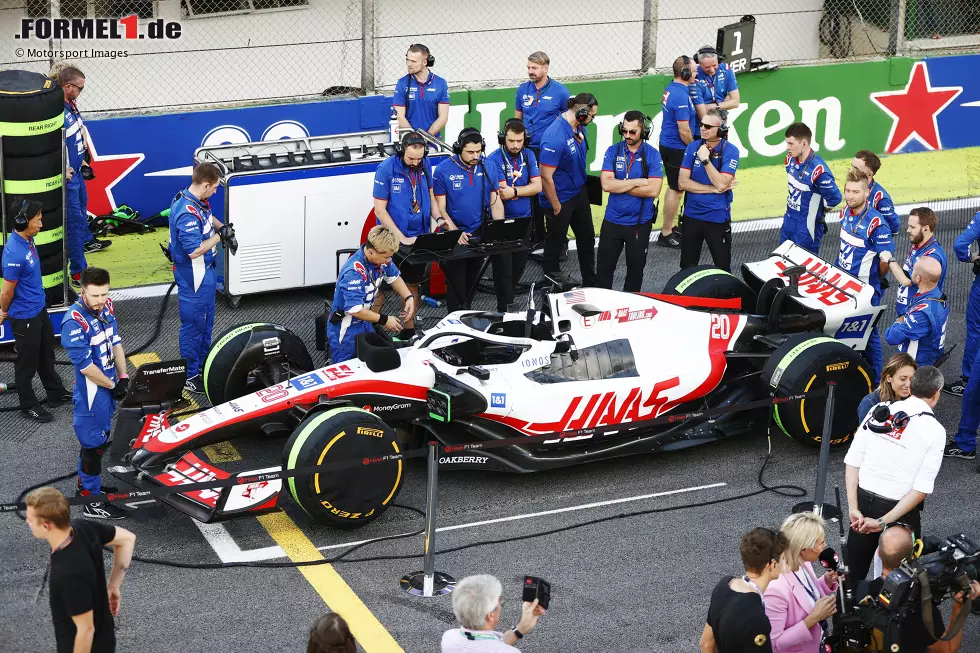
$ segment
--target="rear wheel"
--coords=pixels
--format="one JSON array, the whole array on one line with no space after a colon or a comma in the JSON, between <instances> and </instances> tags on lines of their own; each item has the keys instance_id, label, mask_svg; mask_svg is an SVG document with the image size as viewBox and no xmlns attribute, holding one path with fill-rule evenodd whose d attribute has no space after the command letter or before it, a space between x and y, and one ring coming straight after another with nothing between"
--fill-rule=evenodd
<instances>
[{"instance_id":1,"label":"rear wheel","mask_svg":"<svg viewBox=\"0 0 980 653\"><path fill-rule=\"evenodd\" d=\"M835 382L835 406L831 432L831 446L848 443L858 425L857 411L860 400L872 391L872 372L865 358L858 352L832 338L811 333L792 335L776 350L763 367L761 377L767 392L774 398L794 396L812 392L827 387L828 382ZM810 446L820 446L826 403L826 395L793 400L774 406L774 421L784 433L797 441Z\"/></svg>"},{"instance_id":2,"label":"rear wheel","mask_svg":"<svg viewBox=\"0 0 980 653\"><path fill-rule=\"evenodd\" d=\"M363 461L364 465L349 469L297 476L288 479L288 487L291 497L316 522L347 530L359 528L378 518L392 503L400 490L404 461L370 462L375 459L400 452L394 430L373 414L360 408L342 407L320 412L304 420L295 430L283 449L283 468L289 471L309 466Z\"/></svg>"},{"instance_id":3,"label":"rear wheel","mask_svg":"<svg viewBox=\"0 0 980 653\"><path fill-rule=\"evenodd\" d=\"M700 265L684 269L672 276L667 282L663 290L663 294L716 299L732 299L737 298L741 300L742 311L751 311L756 305L756 296L744 282L728 272L710 265Z\"/></svg>"},{"instance_id":4,"label":"rear wheel","mask_svg":"<svg viewBox=\"0 0 980 653\"><path fill-rule=\"evenodd\" d=\"M212 405L218 405L313 369L313 362L304 344L298 336L281 325L269 323L249 323L227 329L216 338L208 353L202 373L206 394ZM285 367L271 363L277 356L280 363L284 360Z\"/></svg>"}]
</instances>

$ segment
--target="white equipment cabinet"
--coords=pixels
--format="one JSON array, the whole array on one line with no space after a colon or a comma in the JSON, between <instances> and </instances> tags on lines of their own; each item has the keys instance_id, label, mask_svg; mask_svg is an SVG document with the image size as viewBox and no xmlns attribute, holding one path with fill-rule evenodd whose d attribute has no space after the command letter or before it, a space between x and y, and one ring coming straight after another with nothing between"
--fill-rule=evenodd
<instances>
[{"instance_id":1,"label":"white equipment cabinet","mask_svg":"<svg viewBox=\"0 0 980 653\"><path fill-rule=\"evenodd\" d=\"M236 256L225 252L219 285L234 307L243 295L335 283L344 252L358 248L367 229L375 223L373 212L373 178L378 165L395 152L387 129L339 135L201 147L195 153L195 163L212 162L220 168L222 191L211 200L214 215L234 226L239 246ZM443 142L432 139L430 158L443 158L450 150Z\"/></svg>"}]
</instances>

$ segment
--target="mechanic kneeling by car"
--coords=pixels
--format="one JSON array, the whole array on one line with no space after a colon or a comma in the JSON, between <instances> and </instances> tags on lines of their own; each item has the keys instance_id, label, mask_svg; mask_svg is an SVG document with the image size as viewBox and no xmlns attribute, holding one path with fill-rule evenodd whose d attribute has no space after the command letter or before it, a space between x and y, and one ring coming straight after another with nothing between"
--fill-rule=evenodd
<instances>
[{"instance_id":1,"label":"mechanic kneeling by car","mask_svg":"<svg viewBox=\"0 0 980 653\"><path fill-rule=\"evenodd\" d=\"M448 630L442 636L441 653L506 652L519 650L513 645L533 630L540 616L544 615L546 610L538 605L538 600L523 603L522 616L517 626L503 634L497 630L503 607L501 582L492 575L475 575L464 578L457 584L452 597L453 611L461 627Z\"/></svg>"},{"instance_id":2,"label":"mechanic kneeling by car","mask_svg":"<svg viewBox=\"0 0 980 653\"><path fill-rule=\"evenodd\" d=\"M358 334L372 331L375 323L395 333L402 330L402 321L411 317L415 311L414 298L391 259L399 245L398 237L385 226L376 225L368 233L367 242L345 262L338 277L330 316L326 330L332 365L355 357L355 339ZM400 318L387 315L381 310L376 311L371 308L382 279L401 297L404 305Z\"/></svg>"}]
</instances>

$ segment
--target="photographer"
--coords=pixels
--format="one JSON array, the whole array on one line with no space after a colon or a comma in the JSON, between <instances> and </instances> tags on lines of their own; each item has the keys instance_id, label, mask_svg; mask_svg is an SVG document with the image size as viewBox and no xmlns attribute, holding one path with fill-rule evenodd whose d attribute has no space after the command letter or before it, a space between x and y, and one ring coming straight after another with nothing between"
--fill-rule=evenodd
<instances>
[{"instance_id":1,"label":"photographer","mask_svg":"<svg viewBox=\"0 0 980 653\"><path fill-rule=\"evenodd\" d=\"M866 590L856 592L859 599L864 596L877 597L881 591L886 578L912 555L914 535L904 524L889 524L880 537L878 552L882 562L882 571L881 576L867 584ZM938 641L926 628L918 610L913 610L900 622L898 641L904 653L956 653L960 648L963 637L962 628L950 641ZM967 601L980 596L980 584L976 581L971 581L972 590L968 598L962 592L954 595L954 602L950 623L954 623L962 610L970 607L964 607ZM944 624L941 612L934 601L932 608L932 618L934 631L944 630ZM944 632L942 637L948 637L948 633Z\"/></svg>"},{"instance_id":2,"label":"photographer","mask_svg":"<svg viewBox=\"0 0 980 653\"><path fill-rule=\"evenodd\" d=\"M501 617L503 604L501 597L502 587L498 579L489 575L476 575L464 578L457 584L452 597L453 611L461 627L447 630L442 637L441 648L442 653L464 653L477 651L498 652L518 651L513 645L533 630L538 620L545 612L536 599L533 603L523 602L522 617L516 627L504 633L497 631L497 626Z\"/></svg>"},{"instance_id":3,"label":"photographer","mask_svg":"<svg viewBox=\"0 0 980 653\"><path fill-rule=\"evenodd\" d=\"M933 491L935 479L941 466L946 436L945 429L932 413L943 387L943 374L932 365L918 368L911 379L911 397L886 405L889 417L883 421L876 419L874 409L858 430L845 458L847 495L851 527L847 539L847 563L854 581L864 580L885 524L898 521L908 524L917 534L921 534L921 503Z\"/></svg>"},{"instance_id":4,"label":"photographer","mask_svg":"<svg viewBox=\"0 0 980 653\"><path fill-rule=\"evenodd\" d=\"M769 583L779 577L781 570L781 557L788 543L783 535L767 528L756 528L742 536L739 549L746 573L740 578L725 576L713 590L707 620L700 641L700 653L741 653L745 651L756 651L766 653L772 650L769 639L770 626L762 598Z\"/></svg>"}]
</instances>

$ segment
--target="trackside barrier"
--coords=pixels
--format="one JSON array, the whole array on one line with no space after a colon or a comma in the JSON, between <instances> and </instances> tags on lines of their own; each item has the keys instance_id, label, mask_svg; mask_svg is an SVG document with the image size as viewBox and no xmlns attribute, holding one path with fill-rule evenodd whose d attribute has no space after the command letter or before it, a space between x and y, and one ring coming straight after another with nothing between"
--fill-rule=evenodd
<instances>
[{"instance_id":1,"label":"trackside barrier","mask_svg":"<svg viewBox=\"0 0 980 653\"><path fill-rule=\"evenodd\" d=\"M829 381L828 386L820 451L813 501L807 501L794 505L793 513L812 512L826 519L841 519L841 511L839 506L829 505L824 505L826 488L826 483L829 464L831 433L835 409L835 398L836 382Z\"/></svg>"}]
</instances>

